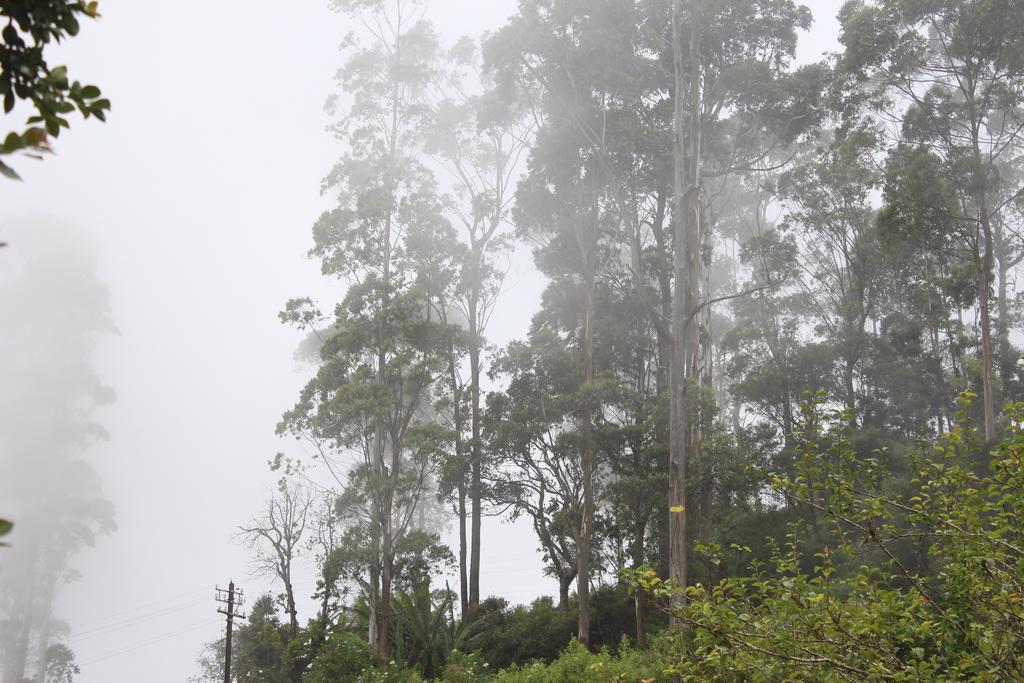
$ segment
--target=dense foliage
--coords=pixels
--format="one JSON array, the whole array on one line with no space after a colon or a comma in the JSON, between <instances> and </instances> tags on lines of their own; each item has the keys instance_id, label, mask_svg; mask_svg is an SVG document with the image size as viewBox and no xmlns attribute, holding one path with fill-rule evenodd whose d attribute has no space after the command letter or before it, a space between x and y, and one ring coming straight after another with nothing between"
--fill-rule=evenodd
<instances>
[{"instance_id":1,"label":"dense foliage","mask_svg":"<svg viewBox=\"0 0 1024 683\"><path fill-rule=\"evenodd\" d=\"M775 548L770 562L754 562L748 575L689 587L690 605L678 616L690 627L688 642L673 669L689 680L1018 680L1024 673L1024 652L1021 648L1024 584L1024 547L1020 517L1024 503L1024 404L1008 406L1006 436L988 451L966 413L971 397L963 396L960 423L936 443L925 445L911 457L912 476L907 487L890 476L887 452L857 455L850 442L849 415L823 415L820 403L812 402L804 409L804 429L798 433L801 455L795 479L776 479L775 489L822 518L820 530L808 524L794 525L784 545ZM648 569L635 573L636 586L662 595L675 591ZM819 546L811 559L806 548Z\"/></svg>"}]
</instances>

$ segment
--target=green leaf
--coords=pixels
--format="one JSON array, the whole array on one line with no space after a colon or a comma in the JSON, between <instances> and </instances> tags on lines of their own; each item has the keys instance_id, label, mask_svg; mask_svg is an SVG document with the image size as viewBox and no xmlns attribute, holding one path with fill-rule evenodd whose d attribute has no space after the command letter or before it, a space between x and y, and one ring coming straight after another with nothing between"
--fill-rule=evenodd
<instances>
[{"instance_id":1,"label":"green leaf","mask_svg":"<svg viewBox=\"0 0 1024 683\"><path fill-rule=\"evenodd\" d=\"M0 519L0 538L10 533L13 528L13 523L7 520ZM0 547L9 547L8 544L0 542ZM0 242L0 247L4 246L4 244Z\"/></svg>"},{"instance_id":2,"label":"green leaf","mask_svg":"<svg viewBox=\"0 0 1024 683\"><path fill-rule=\"evenodd\" d=\"M7 165L4 162L0 161L0 175L4 175L3 176L13 180L21 180L20 176L11 168Z\"/></svg>"},{"instance_id":3,"label":"green leaf","mask_svg":"<svg viewBox=\"0 0 1024 683\"><path fill-rule=\"evenodd\" d=\"M22 137L13 131L6 136L2 145L0 145L0 149L5 153L10 153L23 147L24 143Z\"/></svg>"},{"instance_id":4,"label":"green leaf","mask_svg":"<svg viewBox=\"0 0 1024 683\"><path fill-rule=\"evenodd\" d=\"M19 44L20 40L18 33L13 24L9 24L2 30L2 36L5 42L11 45L15 45Z\"/></svg>"},{"instance_id":5,"label":"green leaf","mask_svg":"<svg viewBox=\"0 0 1024 683\"><path fill-rule=\"evenodd\" d=\"M74 36L80 31L80 24L73 14L68 14L64 21L63 26L69 35Z\"/></svg>"},{"instance_id":6,"label":"green leaf","mask_svg":"<svg viewBox=\"0 0 1024 683\"><path fill-rule=\"evenodd\" d=\"M42 128L38 127L34 127L29 129L24 133L23 138L28 145L35 147L46 144L46 131Z\"/></svg>"}]
</instances>

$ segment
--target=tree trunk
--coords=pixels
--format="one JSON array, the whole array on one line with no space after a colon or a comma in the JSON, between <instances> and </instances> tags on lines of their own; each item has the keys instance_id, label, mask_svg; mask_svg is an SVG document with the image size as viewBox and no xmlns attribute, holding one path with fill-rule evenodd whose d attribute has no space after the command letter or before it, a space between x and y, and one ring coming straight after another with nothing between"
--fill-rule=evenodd
<instances>
[{"instance_id":1,"label":"tree trunk","mask_svg":"<svg viewBox=\"0 0 1024 683\"><path fill-rule=\"evenodd\" d=\"M642 648L646 646L645 616L645 598L642 591L634 591L635 637L637 647ZM638 520L635 526L630 554L634 568L643 565L644 556L644 538L646 534L646 525L644 521Z\"/></svg>"},{"instance_id":2,"label":"tree trunk","mask_svg":"<svg viewBox=\"0 0 1024 683\"><path fill-rule=\"evenodd\" d=\"M699 441L694 397L690 387L698 381L697 366L700 357L698 327L699 291L701 263L700 186L700 38L701 0L691 0L689 47L689 70L683 52L683 0L673 0L673 42L675 81L673 122L675 146L674 202L675 210L675 251L673 256L674 284L671 327L673 348L670 360L670 461L669 476L670 578L681 590L672 603L678 607L684 605L687 580L688 512L686 507L688 466L695 459ZM672 625L678 629L682 624L673 615ZM688 84L688 102L683 103Z\"/></svg>"},{"instance_id":3,"label":"tree trunk","mask_svg":"<svg viewBox=\"0 0 1024 683\"><path fill-rule=\"evenodd\" d=\"M658 575L663 577L670 575L670 515L666 506L658 505L656 509L654 523L658 547L657 567ZM673 362L673 347L671 335L659 334L658 341L658 369L656 377L656 392L661 406L665 405L664 397L667 393L671 398L670 368ZM665 448L670 442L670 429L669 422L659 418L655 422L655 440L665 450L659 461L660 470L667 473L670 469L670 448ZM668 321L671 316L671 290L663 303L663 318Z\"/></svg>"},{"instance_id":4,"label":"tree trunk","mask_svg":"<svg viewBox=\"0 0 1024 683\"><path fill-rule=\"evenodd\" d=\"M857 425L856 414L856 396L854 383L856 359L846 354L844 360L844 368L843 375L844 389L846 396L845 407L850 416L853 421L853 426Z\"/></svg>"},{"instance_id":5,"label":"tree trunk","mask_svg":"<svg viewBox=\"0 0 1024 683\"><path fill-rule=\"evenodd\" d=\"M296 603L294 595L294 591L289 571L286 576L284 581L286 602L286 609L289 616L290 636L293 640L297 636L299 626L297 616L297 612Z\"/></svg>"},{"instance_id":6,"label":"tree trunk","mask_svg":"<svg viewBox=\"0 0 1024 683\"><path fill-rule=\"evenodd\" d=\"M386 619L387 606L381 609L382 568L386 560L383 544L383 536L385 521L382 503L378 501L371 494L372 505L371 509L373 518L370 522L371 534L371 553L368 604L369 611L368 640L370 650L379 656L387 656L386 647L386 639L382 642L380 638L380 621ZM376 416L375 432L373 444L374 471L377 476L382 476L384 469L384 422L382 416ZM383 351L378 357L378 382L383 385L384 362ZM386 496L386 491L381 493Z\"/></svg>"},{"instance_id":7,"label":"tree trunk","mask_svg":"<svg viewBox=\"0 0 1024 683\"><path fill-rule=\"evenodd\" d=\"M390 603L392 544L391 533L391 500L393 493L384 460L385 442L385 428L383 415L376 418L374 446L375 450L375 474L383 483L383 490L379 494L380 503L374 503L372 508L375 518L371 523L375 528L374 551L372 562L379 561L379 584L373 584L378 591L372 610L376 628L370 643L378 657L390 658ZM377 380L380 386L385 385L386 358L381 350L378 357ZM388 259L385 259L385 278L388 273Z\"/></svg>"},{"instance_id":8,"label":"tree trunk","mask_svg":"<svg viewBox=\"0 0 1024 683\"><path fill-rule=\"evenodd\" d=\"M466 495L464 483L460 481L458 486L459 546L460 597L461 614L464 618L469 612L469 601L467 567L467 536L466 513Z\"/></svg>"},{"instance_id":9,"label":"tree trunk","mask_svg":"<svg viewBox=\"0 0 1024 683\"><path fill-rule=\"evenodd\" d=\"M558 606L560 614L564 617L568 618L569 591L573 578L572 576L559 576L559 601Z\"/></svg>"},{"instance_id":10,"label":"tree trunk","mask_svg":"<svg viewBox=\"0 0 1024 683\"><path fill-rule=\"evenodd\" d=\"M478 301L475 291L470 297L469 314L470 337L469 348L471 380L471 428L472 432L471 449L471 542L469 588L469 611L474 611L478 607L480 599L480 577L482 490L481 484L482 470L481 420L480 399L480 341Z\"/></svg>"},{"instance_id":11,"label":"tree trunk","mask_svg":"<svg viewBox=\"0 0 1024 683\"><path fill-rule=\"evenodd\" d=\"M469 612L469 598L467 569L466 478L466 451L463 439L464 417L462 410L462 392L459 387L456 368L456 357L454 344L449 342L449 379L453 400L453 419L455 434L455 455L459 470L457 489L457 512L459 528L459 565L460 587L460 611L464 618Z\"/></svg>"},{"instance_id":12,"label":"tree trunk","mask_svg":"<svg viewBox=\"0 0 1024 683\"><path fill-rule=\"evenodd\" d=\"M649 311L656 332L657 352L657 365L655 375L655 393L658 398L657 405L666 405L670 402L664 399L671 393L669 373L673 351L671 332L666 326L672 315L672 266L670 252L671 247L664 228L671 188L659 185L655 217L651 227L660 259L656 260L653 268L658 287L658 309ZM667 507L658 505L652 520L657 546L655 562L659 576L669 576L669 515ZM654 438L657 445L665 448L669 442L668 422L659 413L654 421ZM666 447L664 457L659 459L659 470L667 473L669 469L668 449Z\"/></svg>"},{"instance_id":13,"label":"tree trunk","mask_svg":"<svg viewBox=\"0 0 1024 683\"><path fill-rule=\"evenodd\" d=\"M1011 349L1009 340L1010 320L1008 298L1009 287L1008 282L1009 272L1013 265L1007 246L1003 222L1000 218L993 223L994 255L998 270L997 299L997 350L999 357L999 372L1001 380L1005 383L1012 375L1017 360L1011 357Z\"/></svg>"},{"instance_id":14,"label":"tree trunk","mask_svg":"<svg viewBox=\"0 0 1024 683\"><path fill-rule=\"evenodd\" d=\"M985 193L981 193L979 200L979 212L984 248L981 258L979 278L979 295L982 366L982 381L985 437L988 442L995 438L995 418L993 380L993 367L990 313L990 279L992 266L993 239Z\"/></svg>"},{"instance_id":15,"label":"tree trunk","mask_svg":"<svg viewBox=\"0 0 1024 683\"><path fill-rule=\"evenodd\" d=\"M391 597L393 577L393 545L391 536L390 523L384 529L382 548L381 587L377 613L377 655L382 658L389 659L391 655L390 620L391 612Z\"/></svg>"},{"instance_id":16,"label":"tree trunk","mask_svg":"<svg viewBox=\"0 0 1024 683\"><path fill-rule=\"evenodd\" d=\"M373 515L378 518L370 522L376 527L375 550L380 550L372 558L371 563L379 562L379 585L373 585L379 592L373 608L376 628L371 640L376 655L385 659L390 659L390 595L392 575L392 557L391 516L394 492L385 462L386 429L385 416L378 413L375 418L374 455L374 473L382 483L383 489L379 494L379 499L372 504ZM381 249L381 257L383 292L382 310L387 310L390 304L391 270L391 246L393 214L389 211L385 217ZM393 83L391 95L391 121L389 143L389 159L397 159L400 99L397 83ZM380 321L377 331L377 353L376 382L379 387L385 387L387 379L387 362L384 323ZM396 35L393 55L394 63L398 63L401 46L400 36ZM394 193L391 177L385 177L385 186L392 197ZM397 475L397 468L393 468L391 476ZM392 450L397 447L393 440L390 445ZM370 495L371 500L377 497ZM374 622L371 618L371 629Z\"/></svg>"},{"instance_id":17,"label":"tree trunk","mask_svg":"<svg viewBox=\"0 0 1024 683\"><path fill-rule=\"evenodd\" d=\"M635 389L637 398L634 421L638 427L649 419L651 411L647 398L649 385L646 373L647 353L647 338L644 327L644 317L637 315L635 323L635 332L637 341L635 362L636 382ZM644 542L647 525L646 501L641 498L633 507L634 527L631 541L630 556L634 568L641 566L644 562ZM634 296L638 307L642 306L643 284L641 277L642 263L642 243L639 225L632 225L631 260L634 277ZM635 640L637 647L645 647L644 617L644 601L642 591L634 591L635 633ZM640 461L644 445L638 438L631 446L635 471L640 472L646 469Z\"/></svg>"},{"instance_id":18,"label":"tree trunk","mask_svg":"<svg viewBox=\"0 0 1024 683\"><path fill-rule=\"evenodd\" d=\"M577 583L579 607L578 629L577 638L587 648L590 644L590 621L589 602L590 558L593 521L593 471L594 467L593 416L590 407L586 405L583 419L584 441L582 451L583 507L577 557ZM592 384L594 377L593 359L594 271L592 249L585 256L585 288L583 385L586 389Z\"/></svg>"},{"instance_id":19,"label":"tree trunk","mask_svg":"<svg viewBox=\"0 0 1024 683\"><path fill-rule=\"evenodd\" d=\"M375 654L380 651L378 640L377 616L378 614L380 573L377 565L372 562L369 573L370 577L367 591L368 621L367 635L369 650ZM379 544L375 540L372 545L377 547Z\"/></svg>"},{"instance_id":20,"label":"tree trunk","mask_svg":"<svg viewBox=\"0 0 1024 683\"><path fill-rule=\"evenodd\" d=\"M52 604L56 587L54 582L48 582L42 602L38 609L40 619L39 634L37 638L38 656L39 660L38 669L39 680L44 682L48 680L46 673L49 661L49 650L51 634L51 624Z\"/></svg>"},{"instance_id":21,"label":"tree trunk","mask_svg":"<svg viewBox=\"0 0 1024 683\"><path fill-rule=\"evenodd\" d=\"M329 609L331 593L331 586L334 582L328 576L324 575L324 590L321 605L320 620L322 631L320 638L321 644L326 638L326 634L330 619Z\"/></svg>"}]
</instances>

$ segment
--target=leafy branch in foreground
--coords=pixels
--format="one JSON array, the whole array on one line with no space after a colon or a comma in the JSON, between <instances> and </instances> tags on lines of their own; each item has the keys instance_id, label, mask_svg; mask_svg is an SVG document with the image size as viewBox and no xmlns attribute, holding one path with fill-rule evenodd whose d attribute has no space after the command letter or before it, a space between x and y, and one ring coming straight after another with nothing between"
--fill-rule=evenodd
<instances>
[{"instance_id":1,"label":"leafy branch in foreground","mask_svg":"<svg viewBox=\"0 0 1024 683\"><path fill-rule=\"evenodd\" d=\"M812 523L793 525L786 546L777 548L768 564L753 563L750 576L725 579L714 586L688 586L689 605L675 613L690 628L674 669L686 680L908 681L1019 680L1024 676L1024 509L1024 403L1006 408L1007 433L987 454L968 415L972 394L961 394L958 426L912 458L915 474L910 486L900 491L886 475L888 454L882 451L863 457L851 446L848 414L824 409L820 394L804 406L796 476L775 479L775 491L813 511L827 531L828 542L810 559L804 549L815 542ZM679 590L644 567L629 573L632 585L666 601ZM913 567L912 554L927 555L927 570ZM717 548L702 548L713 556Z\"/></svg>"},{"instance_id":2,"label":"leafy branch in foreground","mask_svg":"<svg viewBox=\"0 0 1024 683\"><path fill-rule=\"evenodd\" d=\"M42 153L51 151L48 138L58 137L61 130L70 126L67 116L77 110L87 119L92 116L104 121L111 104L97 86L70 80L65 66L50 67L44 53L47 46L78 34L80 27L80 18L98 18L98 3L62 0L0 0L0 37L0 96L5 114L12 113L18 100L27 101L35 110L24 130L9 132L0 144L0 157L16 153L25 153L36 158ZM19 179L17 173L0 159L0 174L12 179Z\"/></svg>"}]
</instances>

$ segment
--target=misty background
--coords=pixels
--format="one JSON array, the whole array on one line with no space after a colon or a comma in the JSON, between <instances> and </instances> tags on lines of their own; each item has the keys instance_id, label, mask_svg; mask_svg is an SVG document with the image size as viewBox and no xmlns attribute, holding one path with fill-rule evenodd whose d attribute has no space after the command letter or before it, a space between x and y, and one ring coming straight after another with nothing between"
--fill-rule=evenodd
<instances>
[{"instance_id":1,"label":"misty background","mask_svg":"<svg viewBox=\"0 0 1024 683\"><path fill-rule=\"evenodd\" d=\"M73 64L76 75L101 83L114 105L108 124L80 123L56 142L57 155L42 162L19 160L23 183L0 184L0 268L0 298L5 328L0 393L7 448L39 424L39 396L65 394L78 375L63 375L54 359L72 348L96 377L91 417L110 437L92 442L80 457L95 471L95 485L110 504L116 529L70 560L78 579L57 588L54 613L68 624L83 683L138 680L133 672L147 670L147 681L180 683L195 671L195 656L224 628L212 592L232 579L254 598L269 587L269 579L252 576L248 550L233 540L237 527L259 509L278 477L266 464L278 452L300 456L295 443L275 437L274 427L312 371L293 359L303 335L279 323L277 313L287 299L341 286L321 277L318 264L305 258L312 224L327 205L317 190L339 153L322 110L342 58L338 45L350 27L323 2L110 2L73 42L59 49L55 61ZM480 590L521 601L557 591L555 580L544 578L530 527L485 519ZM525 333L543 285L527 254L513 260L488 337L497 346ZM434 0L429 16L446 42L496 29L515 9L514 0ZM91 482L91 474L79 467L36 461L5 475L22 497ZM808 62L835 48L837 0L813 3L815 26L801 41L800 62ZM17 524L3 563L23 549L32 518L14 511ZM300 596L312 592L312 568L295 580ZM91 319L89 332L71 324L82 313ZM28 452L44 452L47 443L38 442ZM0 581L15 580L0 570Z\"/></svg>"}]
</instances>

